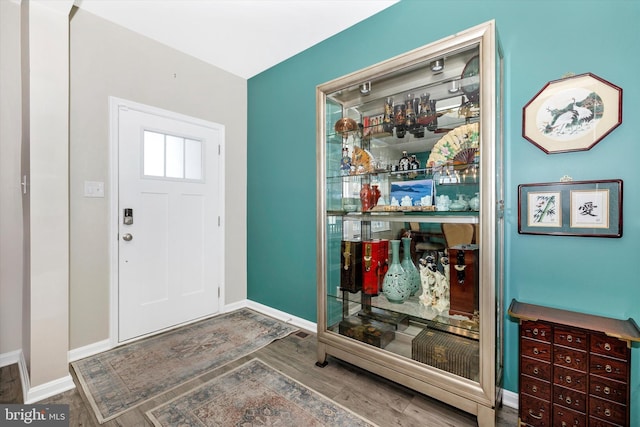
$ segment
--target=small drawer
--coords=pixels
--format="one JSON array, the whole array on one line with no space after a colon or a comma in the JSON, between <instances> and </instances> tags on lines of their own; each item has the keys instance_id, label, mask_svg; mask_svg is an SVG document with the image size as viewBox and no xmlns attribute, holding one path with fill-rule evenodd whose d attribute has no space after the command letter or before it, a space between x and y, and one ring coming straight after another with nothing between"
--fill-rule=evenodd
<instances>
[{"instance_id":1,"label":"small drawer","mask_svg":"<svg viewBox=\"0 0 640 427\"><path fill-rule=\"evenodd\" d=\"M554 330L553 339L555 344L557 344L582 350L586 351L587 347L587 334L583 331L568 329L560 327L556 327Z\"/></svg>"},{"instance_id":2,"label":"small drawer","mask_svg":"<svg viewBox=\"0 0 640 427\"><path fill-rule=\"evenodd\" d=\"M626 383L619 382L592 375L589 382L590 394L599 397L619 403L623 404L627 404L628 400L628 387Z\"/></svg>"},{"instance_id":3,"label":"small drawer","mask_svg":"<svg viewBox=\"0 0 640 427\"><path fill-rule=\"evenodd\" d=\"M590 352L598 354L613 357L624 360L629 360L630 350L627 342L601 334L592 334L591 337Z\"/></svg>"},{"instance_id":4,"label":"small drawer","mask_svg":"<svg viewBox=\"0 0 640 427\"><path fill-rule=\"evenodd\" d=\"M592 427L621 427L620 425L611 423L591 416L589 418L589 426Z\"/></svg>"},{"instance_id":5,"label":"small drawer","mask_svg":"<svg viewBox=\"0 0 640 427\"><path fill-rule=\"evenodd\" d=\"M529 377L523 374L520 379L521 383L521 392L546 400L551 400L551 386L549 382L540 380L540 379Z\"/></svg>"},{"instance_id":6,"label":"small drawer","mask_svg":"<svg viewBox=\"0 0 640 427\"><path fill-rule=\"evenodd\" d=\"M590 396L589 401L589 415L614 424L623 425L627 425L627 406L618 404L609 401L600 399Z\"/></svg>"},{"instance_id":7,"label":"small drawer","mask_svg":"<svg viewBox=\"0 0 640 427\"><path fill-rule=\"evenodd\" d=\"M534 321L522 321L520 328L520 332L521 336L548 342L551 342L551 326L545 323Z\"/></svg>"},{"instance_id":8,"label":"small drawer","mask_svg":"<svg viewBox=\"0 0 640 427\"><path fill-rule=\"evenodd\" d=\"M521 341L521 348L520 350L522 355L537 359L542 360L549 362L551 361L551 345L548 343L522 338Z\"/></svg>"},{"instance_id":9,"label":"small drawer","mask_svg":"<svg viewBox=\"0 0 640 427\"><path fill-rule=\"evenodd\" d=\"M553 403L559 405L584 413L586 410L586 403L587 399L586 394L570 389L554 385L553 390Z\"/></svg>"},{"instance_id":10,"label":"small drawer","mask_svg":"<svg viewBox=\"0 0 640 427\"><path fill-rule=\"evenodd\" d=\"M628 380L628 367L627 363L619 360L593 355L590 356L590 373L607 378L625 382Z\"/></svg>"},{"instance_id":11,"label":"small drawer","mask_svg":"<svg viewBox=\"0 0 640 427\"><path fill-rule=\"evenodd\" d=\"M551 426L551 405L548 401L544 401L524 394L520 395L520 409L519 409L521 421L527 424L538 427L544 427Z\"/></svg>"},{"instance_id":12,"label":"small drawer","mask_svg":"<svg viewBox=\"0 0 640 427\"><path fill-rule=\"evenodd\" d=\"M527 375L543 380L551 382L551 367L550 363L526 357L522 357L520 367L522 374Z\"/></svg>"},{"instance_id":13,"label":"small drawer","mask_svg":"<svg viewBox=\"0 0 640 427\"><path fill-rule=\"evenodd\" d=\"M553 411L554 414L553 419L553 425L561 427L583 427L587 426L587 418L586 414L576 411L569 409L565 407L553 404Z\"/></svg>"},{"instance_id":14,"label":"small drawer","mask_svg":"<svg viewBox=\"0 0 640 427\"><path fill-rule=\"evenodd\" d=\"M582 351L572 349L556 345L553 350L554 354L553 353L554 364L560 366L566 367L582 371L586 371L588 366L587 363L587 353Z\"/></svg>"},{"instance_id":15,"label":"small drawer","mask_svg":"<svg viewBox=\"0 0 640 427\"><path fill-rule=\"evenodd\" d=\"M554 372L554 383L563 387L586 393L587 389L587 375L586 373L569 369L560 367L555 367Z\"/></svg>"}]
</instances>

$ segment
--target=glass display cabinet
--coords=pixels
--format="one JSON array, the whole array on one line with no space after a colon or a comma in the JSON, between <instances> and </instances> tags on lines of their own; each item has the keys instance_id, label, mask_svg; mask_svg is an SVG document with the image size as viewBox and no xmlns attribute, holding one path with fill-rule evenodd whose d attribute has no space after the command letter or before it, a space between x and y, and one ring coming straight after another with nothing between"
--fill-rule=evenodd
<instances>
[{"instance_id":1,"label":"glass display cabinet","mask_svg":"<svg viewBox=\"0 0 640 427\"><path fill-rule=\"evenodd\" d=\"M480 426L495 425L495 412L501 398L502 358L503 199L502 167L502 56L493 20L317 87L317 214L318 366L326 365L329 354L476 415Z\"/></svg>"}]
</instances>

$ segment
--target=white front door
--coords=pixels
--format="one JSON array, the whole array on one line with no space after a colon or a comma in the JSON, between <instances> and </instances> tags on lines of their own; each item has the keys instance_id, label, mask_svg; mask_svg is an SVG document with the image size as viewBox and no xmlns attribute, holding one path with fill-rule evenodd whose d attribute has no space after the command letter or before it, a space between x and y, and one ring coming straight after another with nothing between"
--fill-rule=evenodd
<instances>
[{"instance_id":1,"label":"white front door","mask_svg":"<svg viewBox=\"0 0 640 427\"><path fill-rule=\"evenodd\" d=\"M222 241L221 214L221 159L220 152L224 137L223 126L165 112L147 111L126 105L118 105L118 342L124 341L216 313L219 308L221 277Z\"/></svg>"}]
</instances>

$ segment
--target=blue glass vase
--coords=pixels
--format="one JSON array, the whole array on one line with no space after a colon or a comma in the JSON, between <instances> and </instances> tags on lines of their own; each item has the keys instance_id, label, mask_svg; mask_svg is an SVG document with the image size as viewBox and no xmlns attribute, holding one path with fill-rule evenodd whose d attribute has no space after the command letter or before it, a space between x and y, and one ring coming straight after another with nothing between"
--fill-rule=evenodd
<instances>
[{"instance_id":1,"label":"blue glass vase","mask_svg":"<svg viewBox=\"0 0 640 427\"><path fill-rule=\"evenodd\" d=\"M411 256L411 238L406 237L402 238L402 242L404 251L404 255L401 264L406 273L408 277L409 282L410 294L412 296L422 289L421 280L419 271L413 262Z\"/></svg>"},{"instance_id":2,"label":"blue glass vase","mask_svg":"<svg viewBox=\"0 0 640 427\"><path fill-rule=\"evenodd\" d=\"M399 258L400 240L391 240L392 256L392 261L383 279L382 291L384 296L392 303L402 303L410 297L410 287L408 277L400 262Z\"/></svg>"}]
</instances>

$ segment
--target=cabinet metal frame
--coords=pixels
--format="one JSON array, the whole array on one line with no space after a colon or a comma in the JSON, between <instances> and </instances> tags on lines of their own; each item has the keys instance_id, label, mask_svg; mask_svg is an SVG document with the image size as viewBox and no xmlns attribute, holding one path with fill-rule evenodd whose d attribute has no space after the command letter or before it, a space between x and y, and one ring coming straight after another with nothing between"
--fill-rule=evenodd
<instances>
[{"instance_id":1,"label":"cabinet metal frame","mask_svg":"<svg viewBox=\"0 0 640 427\"><path fill-rule=\"evenodd\" d=\"M317 126L317 245L318 361L323 362L330 355L382 376L477 416L480 426L495 426L496 408L501 401L502 362L502 345L497 343L502 337L502 304L502 268L495 269L495 258L500 256L500 267L503 252L502 243L496 241L502 238L502 168L497 168L497 162L502 160L502 113L498 110L503 104L502 99L496 102L496 96L502 97L502 88L498 86L502 72L502 57L494 21L490 21L396 57L318 86L316 92ZM326 95L399 70L432 60L474 45L479 45L481 74L480 97L480 182L481 188L479 217L468 217L463 220L438 217L437 222L476 222L480 224L480 287L479 301L481 317L480 328L480 364L479 381L475 382L349 338L327 329L327 256L326 147ZM387 217L371 217L381 221L432 222L437 220L418 216L403 216L399 214Z\"/></svg>"}]
</instances>

